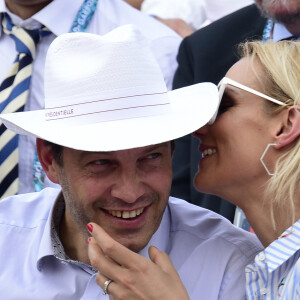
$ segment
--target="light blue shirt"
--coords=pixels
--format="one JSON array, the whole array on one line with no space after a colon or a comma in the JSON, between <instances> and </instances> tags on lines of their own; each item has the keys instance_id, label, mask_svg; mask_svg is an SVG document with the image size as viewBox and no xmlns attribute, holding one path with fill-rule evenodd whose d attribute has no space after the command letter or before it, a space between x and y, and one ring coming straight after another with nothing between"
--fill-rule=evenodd
<instances>
[{"instance_id":1,"label":"light blue shirt","mask_svg":"<svg viewBox=\"0 0 300 300\"><path fill-rule=\"evenodd\" d=\"M300 220L288 229L276 240L272 243L262 252L257 255L255 259L255 263L246 267L247 293L247 299L253 299L273 300L277 299L286 300L295 300L300 299L300 262L299 258L300 254Z\"/></svg>"},{"instance_id":2,"label":"light blue shirt","mask_svg":"<svg viewBox=\"0 0 300 300\"><path fill-rule=\"evenodd\" d=\"M273 36L272 40L276 42L290 37L294 35L288 31L286 27L282 24L278 23L275 23L274 26L273 32Z\"/></svg>"},{"instance_id":3,"label":"light blue shirt","mask_svg":"<svg viewBox=\"0 0 300 300\"><path fill-rule=\"evenodd\" d=\"M102 290L95 281L95 272L89 265L69 260L61 259L53 249L53 233L54 205L59 198L60 190L47 188L38 193L24 194L5 199L0 202L0 300L45 300L50 299L72 300L83 299L94 300L109 299L102 295ZM170 198L160 226L146 247L140 253L148 258L148 249L150 245L154 245L169 254L192 300L202 299L207 300L221 299L226 300L240 300L245 298L245 266L254 260L255 255L263 248L254 235L234 226L226 219L214 213L179 199Z\"/></svg>"}]
</instances>

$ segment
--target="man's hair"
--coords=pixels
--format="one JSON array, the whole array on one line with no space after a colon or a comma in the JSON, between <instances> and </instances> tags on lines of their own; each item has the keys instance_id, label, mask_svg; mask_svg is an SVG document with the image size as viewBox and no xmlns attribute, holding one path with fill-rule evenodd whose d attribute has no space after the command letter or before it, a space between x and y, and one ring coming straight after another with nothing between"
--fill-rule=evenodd
<instances>
[{"instance_id":1,"label":"man's hair","mask_svg":"<svg viewBox=\"0 0 300 300\"><path fill-rule=\"evenodd\" d=\"M255 73L264 90L264 93L276 99L285 103L289 106L296 105L300 105L300 43L296 41L286 41L276 42L270 41L266 43L258 41L241 44L239 48L242 57L249 57L252 61L252 66ZM282 155L276 163L274 176L270 177L266 190L265 197L272 199L272 207L271 216L274 228L276 228L276 224L273 210L275 206L282 208L282 213L286 212L289 219L293 218L293 224L295 221L295 207L294 203L295 192L299 191L300 173L300 138L298 137L291 148ZM269 101L264 101L267 113L271 115L276 114L286 108L273 104ZM262 72L257 72L253 63L259 61Z\"/></svg>"},{"instance_id":2,"label":"man's hair","mask_svg":"<svg viewBox=\"0 0 300 300\"><path fill-rule=\"evenodd\" d=\"M63 166L63 146L47 141L45 141L45 144L52 149L51 150L53 156L56 163L61 167Z\"/></svg>"}]
</instances>

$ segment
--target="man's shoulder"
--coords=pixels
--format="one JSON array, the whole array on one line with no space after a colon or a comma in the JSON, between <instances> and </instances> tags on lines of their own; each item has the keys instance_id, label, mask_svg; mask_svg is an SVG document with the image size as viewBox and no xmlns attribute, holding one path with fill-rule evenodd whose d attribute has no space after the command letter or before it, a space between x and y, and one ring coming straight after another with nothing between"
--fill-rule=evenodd
<instances>
[{"instance_id":1,"label":"man's shoulder","mask_svg":"<svg viewBox=\"0 0 300 300\"><path fill-rule=\"evenodd\" d=\"M225 74L230 67L238 60L237 49L238 44L247 40L254 40L261 39L266 20L260 13L255 4L245 7L226 16L214 22L207 26L200 29L184 39L180 46L177 58L179 66L175 74L173 88L177 88L199 82L205 82L207 81L217 83Z\"/></svg>"},{"instance_id":2,"label":"man's shoulder","mask_svg":"<svg viewBox=\"0 0 300 300\"><path fill-rule=\"evenodd\" d=\"M228 38L237 34L242 34L246 35L253 34L261 35L264 25L266 21L266 18L262 17L258 9L255 4L252 4L223 17L207 26L200 29L186 39L191 42L195 42L205 37L212 39L219 37Z\"/></svg>"},{"instance_id":3,"label":"man's shoulder","mask_svg":"<svg viewBox=\"0 0 300 300\"><path fill-rule=\"evenodd\" d=\"M25 194L21 194L6 198L0 201L0 224L26 228L34 228L39 224L41 220L46 220L52 207L54 202L60 191L59 189L50 188L46 188L39 192Z\"/></svg>"},{"instance_id":4,"label":"man's shoulder","mask_svg":"<svg viewBox=\"0 0 300 300\"><path fill-rule=\"evenodd\" d=\"M155 39L161 37L168 37L175 40L179 43L181 39L178 34L177 34L167 26L166 26L152 17L134 8L130 5L124 1L116 0L104 0L98 3L97 9L99 18L102 18L103 23L107 23L105 27L109 30L111 30L116 27L127 24L132 24L136 25L147 38L151 39Z\"/></svg>"},{"instance_id":5,"label":"man's shoulder","mask_svg":"<svg viewBox=\"0 0 300 300\"><path fill-rule=\"evenodd\" d=\"M169 200L169 207L171 215L172 222L172 226L173 230L180 230L184 229L191 230L192 233L204 239L211 238L214 236L222 235L224 231L229 231L239 233L242 235L246 235L251 234L234 226L229 220L218 214L210 210L190 203L184 200L178 198L170 197Z\"/></svg>"},{"instance_id":6,"label":"man's shoulder","mask_svg":"<svg viewBox=\"0 0 300 300\"><path fill-rule=\"evenodd\" d=\"M192 204L180 199L170 197L168 206L170 211L171 219L171 230L174 235L179 234L179 235L183 234L193 239L196 247L198 242L199 244L207 243L205 244L219 245L225 249L232 249L232 251L240 251L246 256L254 256L252 254L261 250L261 245L256 236L252 233L246 231L237 227L224 217L216 213L209 210Z\"/></svg>"}]
</instances>

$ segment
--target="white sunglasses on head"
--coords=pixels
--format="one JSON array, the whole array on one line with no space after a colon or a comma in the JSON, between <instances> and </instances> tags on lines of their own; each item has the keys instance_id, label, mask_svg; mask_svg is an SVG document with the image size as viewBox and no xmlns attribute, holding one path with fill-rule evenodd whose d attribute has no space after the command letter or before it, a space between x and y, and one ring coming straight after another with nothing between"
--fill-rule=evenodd
<instances>
[{"instance_id":1,"label":"white sunglasses on head","mask_svg":"<svg viewBox=\"0 0 300 300\"><path fill-rule=\"evenodd\" d=\"M228 84L229 85L230 85L238 88L243 90L261 97L278 105L282 106L286 106L287 104L281 101L277 100L262 93L246 86L239 83L229 78L225 77L219 82L218 86L219 94L219 103L218 108L213 116L208 123L210 125L214 123L217 117L220 104L225 90Z\"/></svg>"}]
</instances>

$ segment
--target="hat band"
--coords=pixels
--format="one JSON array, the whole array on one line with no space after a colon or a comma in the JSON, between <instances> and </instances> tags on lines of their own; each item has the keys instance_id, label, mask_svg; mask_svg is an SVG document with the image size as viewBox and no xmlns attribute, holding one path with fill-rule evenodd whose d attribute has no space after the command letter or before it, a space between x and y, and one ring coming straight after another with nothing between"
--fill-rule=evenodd
<instances>
[{"instance_id":1,"label":"hat band","mask_svg":"<svg viewBox=\"0 0 300 300\"><path fill-rule=\"evenodd\" d=\"M168 97L167 92L162 92L158 93L136 95L98 100L85 103L81 103L51 108L45 108L45 121L63 121L72 124L77 124L98 122L134 118L164 114L170 111L170 103Z\"/></svg>"}]
</instances>

